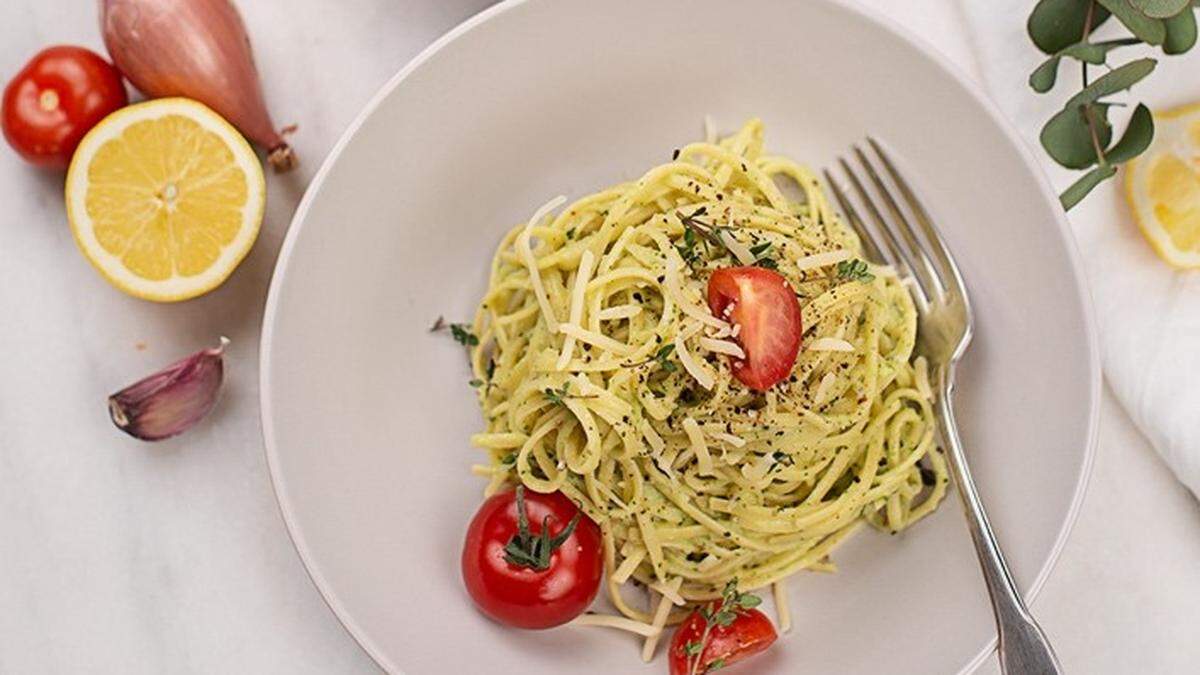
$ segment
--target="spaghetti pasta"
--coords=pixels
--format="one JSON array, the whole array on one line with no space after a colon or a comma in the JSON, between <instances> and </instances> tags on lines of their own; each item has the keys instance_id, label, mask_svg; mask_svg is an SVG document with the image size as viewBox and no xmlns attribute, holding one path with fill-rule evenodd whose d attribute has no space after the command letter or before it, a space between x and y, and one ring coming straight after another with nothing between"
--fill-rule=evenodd
<instances>
[{"instance_id":1,"label":"spaghetti pasta","mask_svg":"<svg viewBox=\"0 0 1200 675\"><path fill-rule=\"evenodd\" d=\"M927 371L911 361L916 332L916 310L906 288L882 267L845 264L861 254L861 244L830 208L814 174L789 159L763 154L763 124L753 119L730 137L684 146L673 159L638 178L579 199L551 217L561 198L551 202L501 240L473 327L480 341L470 352L487 429L472 438L490 457L488 491L517 480L533 491L562 491L602 528L610 601L629 619L656 627L683 617L665 597L649 612L628 604L619 591L628 580L665 590L690 604L717 598L731 578L746 590L770 585L804 569L828 569L830 552L864 522L891 533L904 529L934 509L946 493L946 464L936 447ZM789 378L765 392L754 392L732 377L728 361L740 354L738 327L710 314L703 296L708 276L717 268L750 263L772 266L789 281L801 304L805 342ZM714 233L711 239L688 234L698 213Z\"/></svg>"}]
</instances>

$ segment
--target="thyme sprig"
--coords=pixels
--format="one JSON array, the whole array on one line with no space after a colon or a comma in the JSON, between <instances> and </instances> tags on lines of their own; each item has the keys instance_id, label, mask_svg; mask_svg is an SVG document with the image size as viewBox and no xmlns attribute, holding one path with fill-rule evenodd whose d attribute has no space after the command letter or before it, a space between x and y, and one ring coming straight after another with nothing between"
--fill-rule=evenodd
<instances>
[{"instance_id":1,"label":"thyme sprig","mask_svg":"<svg viewBox=\"0 0 1200 675\"><path fill-rule=\"evenodd\" d=\"M716 671L724 666L724 659L717 659L709 663L701 670L701 664L704 651L708 644L713 630L718 627L727 628L735 621L739 613L755 608L761 603L761 598L751 593L739 593L737 589L737 578L728 582L723 590L721 599L702 606L699 611L705 623L700 639L684 644L684 652L689 657L687 672L691 675L699 675Z\"/></svg>"},{"instance_id":2,"label":"thyme sprig","mask_svg":"<svg viewBox=\"0 0 1200 675\"><path fill-rule=\"evenodd\" d=\"M719 226L702 220L699 217L707 215L707 207L701 206L689 215L680 215L680 221L685 227L685 247L688 243L688 232L693 233L690 250L695 248L696 235L700 237L704 243L706 252L710 254L709 246L717 248L721 255L733 255L720 235L722 231L727 231L731 228ZM688 260L687 255L684 260Z\"/></svg>"},{"instance_id":3,"label":"thyme sprig","mask_svg":"<svg viewBox=\"0 0 1200 675\"><path fill-rule=\"evenodd\" d=\"M637 367L651 363L657 362L662 370L669 373L677 371L677 364L669 358L675 348L674 343L666 343L659 348L653 356L642 361L628 364L621 364L625 367Z\"/></svg>"},{"instance_id":4,"label":"thyme sprig","mask_svg":"<svg viewBox=\"0 0 1200 675\"><path fill-rule=\"evenodd\" d=\"M479 345L479 338L473 333L469 324L463 323L449 323L445 321L444 317L439 316L433 325L430 327L429 332L440 332L449 329L450 333L455 340L461 344L468 347L473 347Z\"/></svg>"},{"instance_id":5,"label":"thyme sprig","mask_svg":"<svg viewBox=\"0 0 1200 675\"><path fill-rule=\"evenodd\" d=\"M871 273L867 262L860 259L842 260L837 264L836 271L837 279L841 281L858 281L866 283L874 280L875 276Z\"/></svg>"},{"instance_id":6,"label":"thyme sprig","mask_svg":"<svg viewBox=\"0 0 1200 675\"><path fill-rule=\"evenodd\" d=\"M543 393L550 402L555 405L565 405L566 399L587 399L598 398L594 395L570 394L570 381L563 383L560 388L547 387L543 389Z\"/></svg>"}]
</instances>

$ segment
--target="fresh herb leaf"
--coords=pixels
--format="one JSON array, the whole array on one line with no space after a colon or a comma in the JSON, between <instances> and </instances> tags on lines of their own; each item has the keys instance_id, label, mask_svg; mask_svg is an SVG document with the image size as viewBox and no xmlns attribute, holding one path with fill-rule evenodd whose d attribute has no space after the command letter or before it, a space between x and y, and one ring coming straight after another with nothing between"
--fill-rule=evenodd
<instances>
[{"instance_id":1,"label":"fresh herb leaf","mask_svg":"<svg viewBox=\"0 0 1200 675\"><path fill-rule=\"evenodd\" d=\"M1132 5L1129 0L1095 0L1098 4L1108 10L1133 34L1147 44L1156 45L1162 44L1165 37L1165 28L1161 19L1150 17Z\"/></svg>"},{"instance_id":2,"label":"fresh herb leaf","mask_svg":"<svg viewBox=\"0 0 1200 675\"><path fill-rule=\"evenodd\" d=\"M517 459L517 454L511 452L501 457L499 463L503 466L507 465L510 466L515 466Z\"/></svg>"},{"instance_id":3,"label":"fresh herb leaf","mask_svg":"<svg viewBox=\"0 0 1200 675\"><path fill-rule=\"evenodd\" d=\"M570 382L565 382L558 390L550 387L544 388L543 392L546 397L552 404L559 405L565 405L564 401L569 395L569 390Z\"/></svg>"},{"instance_id":4,"label":"fresh herb leaf","mask_svg":"<svg viewBox=\"0 0 1200 675\"><path fill-rule=\"evenodd\" d=\"M1072 108L1099 101L1103 98L1128 89L1154 71L1157 63L1155 59L1147 57L1132 61L1116 68L1097 79L1068 100L1064 108Z\"/></svg>"},{"instance_id":5,"label":"fresh herb leaf","mask_svg":"<svg viewBox=\"0 0 1200 675\"><path fill-rule=\"evenodd\" d=\"M699 217L707 214L706 207L701 206L690 214L680 216L680 221L685 227L687 231L692 231L704 240L706 251L710 245L717 248L721 256L728 255L733 256L731 252L720 235L722 231L728 229L700 220ZM685 233L685 244L686 242L686 231Z\"/></svg>"},{"instance_id":6,"label":"fresh herb leaf","mask_svg":"<svg viewBox=\"0 0 1200 675\"><path fill-rule=\"evenodd\" d=\"M1111 140L1112 127L1108 120L1108 112L1109 106L1101 104L1065 108L1051 118L1043 128L1040 135L1040 140L1047 153L1058 163L1066 168L1083 169L1102 161L1097 152L1097 148L1105 148Z\"/></svg>"},{"instance_id":7,"label":"fresh herb leaf","mask_svg":"<svg viewBox=\"0 0 1200 675\"><path fill-rule=\"evenodd\" d=\"M859 259L843 260L837 264L836 272L838 280L847 281L858 281L866 283L874 280L874 276L870 271L869 265L866 261Z\"/></svg>"},{"instance_id":8,"label":"fresh herb leaf","mask_svg":"<svg viewBox=\"0 0 1200 675\"><path fill-rule=\"evenodd\" d=\"M481 387L485 384L481 379L476 378L469 381L468 384L473 388L477 388Z\"/></svg>"},{"instance_id":9,"label":"fresh herb leaf","mask_svg":"<svg viewBox=\"0 0 1200 675\"><path fill-rule=\"evenodd\" d=\"M1095 167L1069 187L1060 195L1060 201L1065 211L1069 210L1080 201L1093 189L1099 184L1115 175L1118 167L1111 165Z\"/></svg>"},{"instance_id":10,"label":"fresh herb leaf","mask_svg":"<svg viewBox=\"0 0 1200 675\"><path fill-rule=\"evenodd\" d=\"M684 650L685 654L691 656L695 656L701 653L703 646L700 642L694 641L686 643Z\"/></svg>"},{"instance_id":11,"label":"fresh herb leaf","mask_svg":"<svg viewBox=\"0 0 1200 675\"><path fill-rule=\"evenodd\" d=\"M1129 4L1146 16L1152 18L1164 19L1173 17L1181 12L1191 4L1191 0L1129 0Z\"/></svg>"},{"instance_id":12,"label":"fresh herb leaf","mask_svg":"<svg viewBox=\"0 0 1200 675\"><path fill-rule=\"evenodd\" d=\"M469 347L479 345L479 338L472 332L467 324L451 324L450 328L453 338L458 342Z\"/></svg>"},{"instance_id":13,"label":"fresh herb leaf","mask_svg":"<svg viewBox=\"0 0 1200 675\"><path fill-rule=\"evenodd\" d=\"M1155 129L1152 114L1144 104L1137 105L1120 140L1106 152L1106 157L1109 163L1123 163L1135 157L1145 151L1152 141Z\"/></svg>"},{"instance_id":14,"label":"fresh herb leaf","mask_svg":"<svg viewBox=\"0 0 1200 675\"><path fill-rule=\"evenodd\" d=\"M1094 43L1083 41L1072 44L1049 57L1030 75L1029 82L1031 88L1040 93L1045 93L1052 89L1056 81L1059 63L1064 58L1072 58L1082 62L1100 66L1105 63L1108 52L1115 48L1141 43L1137 38L1122 38Z\"/></svg>"},{"instance_id":15,"label":"fresh herb leaf","mask_svg":"<svg viewBox=\"0 0 1200 675\"><path fill-rule=\"evenodd\" d=\"M738 598L738 604L745 609L752 609L760 605L762 601L761 598L753 594L743 593Z\"/></svg>"},{"instance_id":16,"label":"fresh herb leaf","mask_svg":"<svg viewBox=\"0 0 1200 675\"><path fill-rule=\"evenodd\" d=\"M1027 31L1032 41L1043 53L1053 54L1080 40L1085 31L1089 12L1092 12L1090 29L1094 29L1109 17L1109 12L1101 7L1093 6L1091 0L1041 0L1034 8L1027 22Z\"/></svg>"},{"instance_id":17,"label":"fresh herb leaf","mask_svg":"<svg viewBox=\"0 0 1200 675\"><path fill-rule=\"evenodd\" d=\"M674 343L667 343L660 348L655 355L654 360L657 361L662 369L667 372L674 372L676 369L676 364L668 358L675 348Z\"/></svg>"},{"instance_id":18,"label":"fresh herb leaf","mask_svg":"<svg viewBox=\"0 0 1200 675\"><path fill-rule=\"evenodd\" d=\"M1186 53L1197 43L1197 23L1194 12L1190 8L1164 20L1166 33L1162 47L1165 54L1176 55Z\"/></svg>"},{"instance_id":19,"label":"fresh herb leaf","mask_svg":"<svg viewBox=\"0 0 1200 675\"><path fill-rule=\"evenodd\" d=\"M704 673L709 673L714 672L721 669L725 667L725 659L719 658L709 664Z\"/></svg>"}]
</instances>

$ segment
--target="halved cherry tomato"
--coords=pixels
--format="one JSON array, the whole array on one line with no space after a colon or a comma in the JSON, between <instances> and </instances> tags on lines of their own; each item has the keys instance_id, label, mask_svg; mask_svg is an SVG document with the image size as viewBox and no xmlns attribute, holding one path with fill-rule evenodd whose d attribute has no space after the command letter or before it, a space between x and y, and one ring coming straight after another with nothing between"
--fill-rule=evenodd
<instances>
[{"instance_id":1,"label":"halved cherry tomato","mask_svg":"<svg viewBox=\"0 0 1200 675\"><path fill-rule=\"evenodd\" d=\"M33 164L63 169L68 165L76 147L87 132L107 115L128 103L127 93L117 70L104 59L90 50L72 46L54 46L40 52L12 79L4 90L2 125L5 138L22 157Z\"/></svg>"},{"instance_id":2,"label":"halved cherry tomato","mask_svg":"<svg viewBox=\"0 0 1200 675\"><path fill-rule=\"evenodd\" d=\"M749 388L762 391L788 377L795 363L801 342L802 329L801 310L795 294L785 278L776 272L760 267L733 267L716 270L709 279L707 293L709 307L713 314L740 327L736 339L746 354L746 359L731 358L732 374Z\"/></svg>"},{"instance_id":3,"label":"halved cherry tomato","mask_svg":"<svg viewBox=\"0 0 1200 675\"><path fill-rule=\"evenodd\" d=\"M733 621L727 625L713 624L706 638L704 634L707 621L698 609L687 617L674 634L668 654L670 675L685 675L702 674L730 665L767 649L777 638L776 630L764 613L756 609L739 609ZM719 600L712 604L712 613L717 613L722 605ZM700 653L694 653L697 645Z\"/></svg>"},{"instance_id":4,"label":"halved cherry tomato","mask_svg":"<svg viewBox=\"0 0 1200 675\"><path fill-rule=\"evenodd\" d=\"M598 591L603 571L601 532L598 526L562 493L542 494L518 489L497 494L484 502L470 523L462 555L462 574L468 592L481 611L498 622L520 628L541 629L563 624L581 614L593 601Z\"/></svg>"}]
</instances>

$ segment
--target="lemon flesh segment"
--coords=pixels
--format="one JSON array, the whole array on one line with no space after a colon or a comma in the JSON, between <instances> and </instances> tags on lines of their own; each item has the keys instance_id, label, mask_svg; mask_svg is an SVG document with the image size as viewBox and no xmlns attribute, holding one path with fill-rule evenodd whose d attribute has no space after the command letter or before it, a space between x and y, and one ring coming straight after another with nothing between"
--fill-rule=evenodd
<instances>
[{"instance_id":1,"label":"lemon flesh segment","mask_svg":"<svg viewBox=\"0 0 1200 675\"><path fill-rule=\"evenodd\" d=\"M1156 137L1143 155L1127 164L1126 195L1132 211L1145 237L1162 258L1171 265L1182 268L1200 267L1200 104L1155 114Z\"/></svg>"},{"instance_id":2,"label":"lemon flesh segment","mask_svg":"<svg viewBox=\"0 0 1200 675\"><path fill-rule=\"evenodd\" d=\"M265 190L261 168L256 155L240 134L214 112L200 104L186 99L162 99L124 108L105 119L83 140L70 168L67 184L68 216L80 247L98 270L117 287L137 297L161 301L182 300L200 295L222 284L252 246L261 223Z\"/></svg>"}]
</instances>

